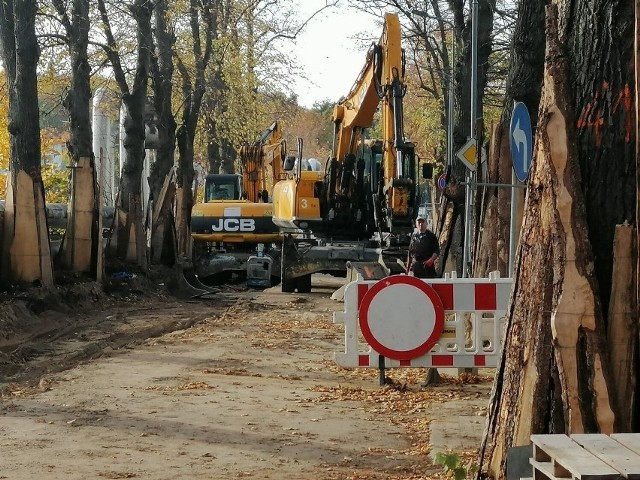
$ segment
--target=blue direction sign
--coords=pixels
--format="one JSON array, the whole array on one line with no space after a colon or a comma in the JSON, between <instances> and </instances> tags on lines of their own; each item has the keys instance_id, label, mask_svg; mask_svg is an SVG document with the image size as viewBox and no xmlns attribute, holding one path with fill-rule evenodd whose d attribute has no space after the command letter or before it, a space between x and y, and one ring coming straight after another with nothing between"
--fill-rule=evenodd
<instances>
[{"instance_id":1,"label":"blue direction sign","mask_svg":"<svg viewBox=\"0 0 640 480\"><path fill-rule=\"evenodd\" d=\"M531 123L529 113L525 104L521 102L515 102L510 123L510 146L514 170L517 177L522 182L526 181L531 164L533 147Z\"/></svg>"}]
</instances>

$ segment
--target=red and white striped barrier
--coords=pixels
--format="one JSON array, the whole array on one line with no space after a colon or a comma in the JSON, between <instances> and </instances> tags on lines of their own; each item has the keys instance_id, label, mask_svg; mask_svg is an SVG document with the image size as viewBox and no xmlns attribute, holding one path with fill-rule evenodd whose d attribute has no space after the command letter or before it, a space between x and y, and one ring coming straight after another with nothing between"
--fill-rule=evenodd
<instances>
[{"instance_id":1,"label":"red and white striped barrier","mask_svg":"<svg viewBox=\"0 0 640 480\"><path fill-rule=\"evenodd\" d=\"M395 275L379 280L358 280L347 284L344 295L344 312L334 312L334 323L343 323L345 329L344 352L335 352L335 362L344 367L380 367L380 359L384 356L384 367L445 367L462 368L497 367L501 347L503 326L513 279L499 277L498 271L485 278L456 278L455 273L440 279L420 279L405 275Z\"/></svg>"}]
</instances>

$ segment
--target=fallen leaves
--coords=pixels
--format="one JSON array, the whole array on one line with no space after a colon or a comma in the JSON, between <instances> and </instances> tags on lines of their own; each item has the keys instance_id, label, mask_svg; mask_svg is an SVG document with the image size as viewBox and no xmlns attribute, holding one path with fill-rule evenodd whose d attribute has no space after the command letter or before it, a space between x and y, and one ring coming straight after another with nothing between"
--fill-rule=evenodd
<instances>
[{"instance_id":1,"label":"fallen leaves","mask_svg":"<svg viewBox=\"0 0 640 480\"><path fill-rule=\"evenodd\" d=\"M250 372L246 369L242 368L206 368L201 372L205 374L209 374L228 375L241 376L262 377L262 375L257 373Z\"/></svg>"},{"instance_id":2,"label":"fallen leaves","mask_svg":"<svg viewBox=\"0 0 640 480\"><path fill-rule=\"evenodd\" d=\"M189 382L176 386L164 386L154 385L145 387L145 390L150 391L156 391L169 392L174 391L197 390L204 390L213 389L214 387L205 382L199 381L195 381L193 382Z\"/></svg>"},{"instance_id":3,"label":"fallen leaves","mask_svg":"<svg viewBox=\"0 0 640 480\"><path fill-rule=\"evenodd\" d=\"M138 475L134 473L130 472L115 472L111 471L113 472L101 472L97 473L98 476L110 479L117 479L136 478Z\"/></svg>"}]
</instances>

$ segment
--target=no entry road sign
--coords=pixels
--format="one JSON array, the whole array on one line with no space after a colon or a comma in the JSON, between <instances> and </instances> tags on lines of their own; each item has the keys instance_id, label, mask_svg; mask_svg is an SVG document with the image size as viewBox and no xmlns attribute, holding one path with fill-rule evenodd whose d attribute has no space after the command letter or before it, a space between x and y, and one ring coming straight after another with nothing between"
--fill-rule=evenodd
<instances>
[{"instance_id":1,"label":"no entry road sign","mask_svg":"<svg viewBox=\"0 0 640 480\"><path fill-rule=\"evenodd\" d=\"M444 311L442 301L434 289L422 280L415 277L403 275L393 275L377 282L363 297L359 310L359 319L360 329L365 339L374 350L389 358L400 360L409 360L426 354L436 343L442 333L444 322ZM388 307L394 305L393 309Z\"/></svg>"}]
</instances>

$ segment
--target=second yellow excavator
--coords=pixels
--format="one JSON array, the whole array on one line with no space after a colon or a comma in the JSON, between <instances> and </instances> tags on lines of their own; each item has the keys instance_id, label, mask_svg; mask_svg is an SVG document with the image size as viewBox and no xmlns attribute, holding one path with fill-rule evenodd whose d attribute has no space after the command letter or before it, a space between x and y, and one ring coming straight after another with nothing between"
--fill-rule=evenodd
<instances>
[{"instance_id":1,"label":"second yellow excavator","mask_svg":"<svg viewBox=\"0 0 640 480\"><path fill-rule=\"evenodd\" d=\"M275 182L284 178L283 165L286 154L286 143L283 138L279 123L275 121L255 143L241 147L239 153L241 174L208 174L205 180L204 202L196 204L192 209L191 231L194 244L194 269L199 278L208 283L219 283L229 280L233 274L246 275L247 285L255 287L266 287L279 282L281 234L272 221L273 206L271 202L270 192Z\"/></svg>"}]
</instances>

